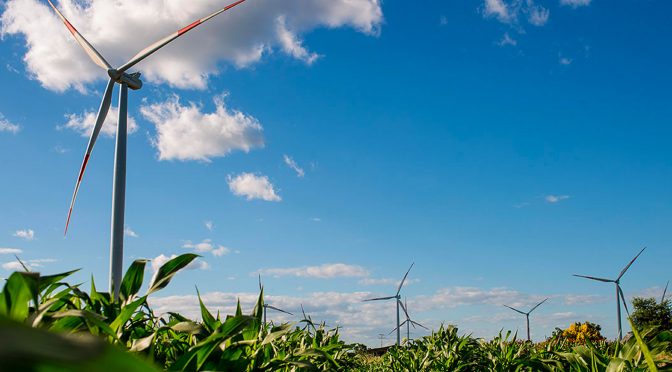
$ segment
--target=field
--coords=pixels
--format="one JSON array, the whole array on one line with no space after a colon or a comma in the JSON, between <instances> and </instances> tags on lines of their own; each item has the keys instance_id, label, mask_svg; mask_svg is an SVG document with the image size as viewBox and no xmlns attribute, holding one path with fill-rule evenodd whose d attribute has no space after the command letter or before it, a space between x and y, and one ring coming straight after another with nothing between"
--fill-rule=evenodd
<instances>
[{"instance_id":1,"label":"field","mask_svg":"<svg viewBox=\"0 0 672 372\"><path fill-rule=\"evenodd\" d=\"M3 369L28 371L154 371L158 370L283 371L317 371L340 370L367 371L621 371L672 370L672 332L650 329L637 332L624 343L583 340L570 340L558 335L538 344L522 341L510 332L503 332L492 340L477 339L467 335L460 335L457 328L449 326L436 330L429 336L391 348L381 356L374 356L362 345L340 341L338 329L329 329L306 316L297 324L263 324L263 288L252 314L244 314L240 306L234 315L213 314L200 302L202 320L193 320L176 313L161 317L155 315L147 301L148 296L166 287L174 276L198 256L187 253L166 262L148 284L146 294L138 294L143 286L146 260L135 261L124 275L118 302L113 300L108 293L97 291L93 277L89 291L64 281L74 272L45 276L32 272L15 272L8 278L0 295L0 353Z\"/></svg>"}]
</instances>

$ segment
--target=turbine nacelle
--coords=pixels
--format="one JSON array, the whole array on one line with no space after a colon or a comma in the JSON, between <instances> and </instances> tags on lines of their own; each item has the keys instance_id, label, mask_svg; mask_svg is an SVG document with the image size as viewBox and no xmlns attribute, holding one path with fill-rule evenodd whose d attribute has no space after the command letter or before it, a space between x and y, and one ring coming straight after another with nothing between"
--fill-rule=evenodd
<instances>
[{"instance_id":1,"label":"turbine nacelle","mask_svg":"<svg viewBox=\"0 0 672 372\"><path fill-rule=\"evenodd\" d=\"M116 69L112 68L107 70L107 73L110 78L117 83L122 84L126 84L130 89L134 90L138 90L142 88L143 84L140 79L141 73L139 72L130 73L122 72Z\"/></svg>"}]
</instances>

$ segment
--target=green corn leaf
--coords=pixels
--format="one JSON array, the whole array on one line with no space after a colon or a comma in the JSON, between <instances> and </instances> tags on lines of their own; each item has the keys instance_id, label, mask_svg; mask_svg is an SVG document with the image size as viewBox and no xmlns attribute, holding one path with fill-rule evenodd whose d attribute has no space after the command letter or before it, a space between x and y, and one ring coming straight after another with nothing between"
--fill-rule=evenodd
<instances>
[{"instance_id":1,"label":"green corn leaf","mask_svg":"<svg viewBox=\"0 0 672 372\"><path fill-rule=\"evenodd\" d=\"M150 285L147 295L157 291L167 286L172 278L177 272L185 267L192 262L192 261L201 256L194 254L183 254L170 260L160 267Z\"/></svg>"},{"instance_id":2,"label":"green corn leaf","mask_svg":"<svg viewBox=\"0 0 672 372\"><path fill-rule=\"evenodd\" d=\"M147 296L143 296L122 308L121 312L117 317L110 325L110 326L117 336L119 336L123 327L130 319L137 309L146 302Z\"/></svg>"},{"instance_id":3,"label":"green corn leaf","mask_svg":"<svg viewBox=\"0 0 672 372\"><path fill-rule=\"evenodd\" d=\"M638 331L631 318L628 317L631 327L632 331L643 354L644 354L645 360L651 372L657 372L658 370L656 364L650 351L648 347L641 337Z\"/></svg>"},{"instance_id":4,"label":"green corn leaf","mask_svg":"<svg viewBox=\"0 0 672 372\"><path fill-rule=\"evenodd\" d=\"M126 272L123 278L120 288L120 297L123 302L125 302L132 298L138 293L142 285L144 276L145 266L148 260L135 260Z\"/></svg>"},{"instance_id":5,"label":"green corn leaf","mask_svg":"<svg viewBox=\"0 0 672 372\"><path fill-rule=\"evenodd\" d=\"M0 293L0 314L18 321L23 321L27 319L30 307L29 303L31 300L37 305L39 275L38 273L13 272L7 280L3 289Z\"/></svg>"},{"instance_id":6,"label":"green corn leaf","mask_svg":"<svg viewBox=\"0 0 672 372\"><path fill-rule=\"evenodd\" d=\"M200 293L196 287L199 302L200 306L201 314L203 321L205 327L208 332L213 332L219 325L217 321L208 310L205 306L200 296Z\"/></svg>"}]
</instances>

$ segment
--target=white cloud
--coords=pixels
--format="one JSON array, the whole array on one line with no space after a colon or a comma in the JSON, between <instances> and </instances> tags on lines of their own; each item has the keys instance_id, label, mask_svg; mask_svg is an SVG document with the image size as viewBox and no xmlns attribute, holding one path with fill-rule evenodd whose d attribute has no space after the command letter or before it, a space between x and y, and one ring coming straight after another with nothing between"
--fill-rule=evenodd
<instances>
[{"instance_id":1,"label":"white cloud","mask_svg":"<svg viewBox=\"0 0 672 372\"><path fill-rule=\"evenodd\" d=\"M267 201L273 201L278 202L282 200L280 196L276 193L274 187L266 176L261 176L250 173L243 173L233 178L230 174L227 179L230 190L237 196L244 196L248 200L259 199Z\"/></svg>"},{"instance_id":2,"label":"white cloud","mask_svg":"<svg viewBox=\"0 0 672 372\"><path fill-rule=\"evenodd\" d=\"M308 51L303 45L302 41L298 39L296 35L287 29L286 18L284 15L277 18L277 30L276 30L279 42L283 51L293 57L304 62L308 65L312 65L319 57L319 55Z\"/></svg>"},{"instance_id":3,"label":"white cloud","mask_svg":"<svg viewBox=\"0 0 672 372\"><path fill-rule=\"evenodd\" d=\"M207 230L212 231L214 230L214 225L213 221L211 221L207 220L209 221L204 221L204 226L205 226Z\"/></svg>"},{"instance_id":4,"label":"white cloud","mask_svg":"<svg viewBox=\"0 0 672 372\"><path fill-rule=\"evenodd\" d=\"M23 251L21 249L11 248L0 248L0 255L5 254L21 254Z\"/></svg>"},{"instance_id":5,"label":"white cloud","mask_svg":"<svg viewBox=\"0 0 672 372\"><path fill-rule=\"evenodd\" d=\"M498 43L499 46L515 46L517 45L517 41L510 36L508 32L506 32Z\"/></svg>"},{"instance_id":6,"label":"white cloud","mask_svg":"<svg viewBox=\"0 0 672 372\"><path fill-rule=\"evenodd\" d=\"M299 166L298 164L294 159L287 155L283 155L283 158L286 165L291 169L295 171L298 177L304 177L305 173L304 169Z\"/></svg>"},{"instance_id":7,"label":"white cloud","mask_svg":"<svg viewBox=\"0 0 672 372\"><path fill-rule=\"evenodd\" d=\"M445 15L441 15L439 19L439 24L442 26L444 26L448 24L448 19Z\"/></svg>"},{"instance_id":8,"label":"white cloud","mask_svg":"<svg viewBox=\"0 0 672 372\"><path fill-rule=\"evenodd\" d=\"M586 6L588 6L591 2L591 0L560 0L560 4L565 6L569 6L575 9L579 7Z\"/></svg>"},{"instance_id":9,"label":"white cloud","mask_svg":"<svg viewBox=\"0 0 672 372\"><path fill-rule=\"evenodd\" d=\"M65 117L69 120L64 125L56 127L59 129L69 129L78 133L83 137L89 137L96 121L97 111L86 111L81 114L69 114ZM112 137L116 136L118 117L118 109L115 107L111 107L101 129L100 134L107 137ZM128 115L127 124L127 132L131 134L137 131L138 127L134 118Z\"/></svg>"},{"instance_id":10,"label":"white cloud","mask_svg":"<svg viewBox=\"0 0 672 372\"><path fill-rule=\"evenodd\" d=\"M486 18L496 18L499 22L519 27L519 17L527 15L527 21L534 26L542 26L546 24L550 16L550 10L540 5L534 3L534 0L514 0L507 2L504 0L484 0L483 15Z\"/></svg>"},{"instance_id":11,"label":"white cloud","mask_svg":"<svg viewBox=\"0 0 672 372\"><path fill-rule=\"evenodd\" d=\"M572 64L573 60L570 58L564 57L560 57L559 62L562 65L568 65Z\"/></svg>"},{"instance_id":12,"label":"white cloud","mask_svg":"<svg viewBox=\"0 0 672 372\"><path fill-rule=\"evenodd\" d=\"M302 54L298 48L288 48L285 30L296 40L301 36L317 28L351 27L362 33L376 35L383 20L381 0L267 0L262 3L246 2L189 33L138 65L145 79L152 83L165 82L180 88L205 88L210 77L219 73L225 64L243 67L256 63L266 54L278 49L295 58L309 60L312 54ZM159 39L222 7L220 0L184 1L147 0L139 2L132 0L91 0L84 2L73 0L60 0L58 6L75 27L114 65L120 65L140 50ZM73 88L84 92L89 83L106 78L106 74L90 61L54 13L44 2L36 0L8 0L1 18L3 35L21 35L25 40L26 52L23 58L27 71L47 89L61 91ZM279 18L284 18L284 28L277 27Z\"/></svg>"},{"instance_id":13,"label":"white cloud","mask_svg":"<svg viewBox=\"0 0 672 372\"><path fill-rule=\"evenodd\" d=\"M133 230L129 227L125 227L124 233L125 235L126 236L134 238L139 238L139 235Z\"/></svg>"},{"instance_id":14,"label":"white cloud","mask_svg":"<svg viewBox=\"0 0 672 372\"><path fill-rule=\"evenodd\" d=\"M192 249L200 253L212 253L213 255L218 257L226 255L232 252L230 248L220 245L213 244L211 239L206 239L199 243L193 243L188 241L183 244L183 248Z\"/></svg>"},{"instance_id":15,"label":"white cloud","mask_svg":"<svg viewBox=\"0 0 672 372\"><path fill-rule=\"evenodd\" d=\"M335 263L331 264L325 264L317 266L309 266L290 268L275 268L263 269L258 272L263 275L269 275L275 277L282 277L289 276L309 278L327 279L341 277L367 277L369 274L367 270L361 266L344 264L342 263Z\"/></svg>"},{"instance_id":16,"label":"white cloud","mask_svg":"<svg viewBox=\"0 0 672 372\"><path fill-rule=\"evenodd\" d=\"M164 102L141 106L141 114L155 126L157 132L153 144L158 149L159 160L196 160L208 162L214 157L222 157L235 150L248 152L253 148L264 147L263 129L259 122L254 117L246 115L240 111L230 110L224 105L224 95L215 97L214 102L216 107L214 112L207 113L203 112L203 107L192 102L187 105L182 105L178 96L174 95Z\"/></svg>"},{"instance_id":17,"label":"white cloud","mask_svg":"<svg viewBox=\"0 0 672 372\"><path fill-rule=\"evenodd\" d=\"M528 21L531 24L535 26L542 26L547 23L550 16L550 11L542 6L536 5L530 5L528 12L529 12Z\"/></svg>"},{"instance_id":18,"label":"white cloud","mask_svg":"<svg viewBox=\"0 0 672 372\"><path fill-rule=\"evenodd\" d=\"M30 229L25 229L23 230L17 230L13 235L13 236L30 241L35 239L35 234L34 230Z\"/></svg>"},{"instance_id":19,"label":"white cloud","mask_svg":"<svg viewBox=\"0 0 672 372\"><path fill-rule=\"evenodd\" d=\"M398 287L401 281L400 279L388 278L366 278L359 280L358 284L365 285L389 285L394 287L394 289ZM415 284L420 282L420 279L414 278L407 278L404 284L404 288L409 285Z\"/></svg>"},{"instance_id":20,"label":"white cloud","mask_svg":"<svg viewBox=\"0 0 672 372\"><path fill-rule=\"evenodd\" d=\"M177 255L168 256L161 254L151 260L151 266L155 276L158 269L170 260L177 257ZM184 268L186 270L209 270L210 268L209 264L205 261L199 258L197 258Z\"/></svg>"},{"instance_id":21,"label":"white cloud","mask_svg":"<svg viewBox=\"0 0 672 372\"><path fill-rule=\"evenodd\" d=\"M496 17L500 22L507 23L511 22L512 18L508 5L502 0L485 0L484 7L484 15L487 17Z\"/></svg>"},{"instance_id":22,"label":"white cloud","mask_svg":"<svg viewBox=\"0 0 672 372\"><path fill-rule=\"evenodd\" d=\"M45 266L42 264L57 262L57 259L35 259L31 260L21 260L22 264L17 260L4 263L0 266L5 270L12 271L25 271L23 265L25 265L29 271L36 271L41 268Z\"/></svg>"},{"instance_id":23,"label":"white cloud","mask_svg":"<svg viewBox=\"0 0 672 372\"><path fill-rule=\"evenodd\" d=\"M4 117L2 113L0 113L0 132L8 132L14 134L18 133L19 132L21 128L18 124L14 124L10 122Z\"/></svg>"},{"instance_id":24,"label":"white cloud","mask_svg":"<svg viewBox=\"0 0 672 372\"><path fill-rule=\"evenodd\" d=\"M547 203L555 204L561 202L561 201L569 199L571 197L568 195L548 195L544 198Z\"/></svg>"}]
</instances>

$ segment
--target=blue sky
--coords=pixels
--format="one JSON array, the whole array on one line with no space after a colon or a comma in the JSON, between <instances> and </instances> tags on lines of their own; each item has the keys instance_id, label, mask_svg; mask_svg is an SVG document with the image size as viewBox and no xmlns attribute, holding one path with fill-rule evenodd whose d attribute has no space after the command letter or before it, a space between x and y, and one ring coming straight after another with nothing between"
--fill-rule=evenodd
<instances>
[{"instance_id":1,"label":"blue sky","mask_svg":"<svg viewBox=\"0 0 672 372\"><path fill-rule=\"evenodd\" d=\"M125 255L126 265L136 258L162 259L178 253L200 251L204 258L154 299L156 306L195 314L195 284L211 306L230 312L238 296L249 306L256 294L258 272L263 274L269 302L293 312L303 303L314 318L341 325L348 340L378 344L377 335L393 329L393 303L361 304L365 297L390 294L411 262L416 262L404 291L413 318L434 328L447 321L479 336L490 337L503 328L524 331L524 319L501 305L529 307L546 297L552 298L532 316L532 337L538 340L571 322L590 320L601 324L607 337L615 337L614 288L571 277L572 273L612 277L644 246L648 248L623 279L626 296L659 295L669 277L672 173L670 89L672 54L666 44L672 33L668 18L672 5L662 1L541 0L429 1L421 6L397 2L304 0L296 2L249 0L245 4L210 21L136 66L146 79L144 89L130 94L130 112L137 127L129 138ZM86 283L92 273L101 286L107 284L114 122L110 114L109 135L99 138L80 191L68 236L63 238L65 218L90 127L86 113L96 112L106 77L78 48L46 3L33 0L3 1L0 52L0 175L0 247L3 278L16 266L11 252L18 252L34 269L50 273L81 267L76 279ZM65 15L114 64L120 64L149 43L225 4L215 0L187 4L146 0L137 12L144 17L117 17L101 1L58 2Z\"/></svg>"}]
</instances>

